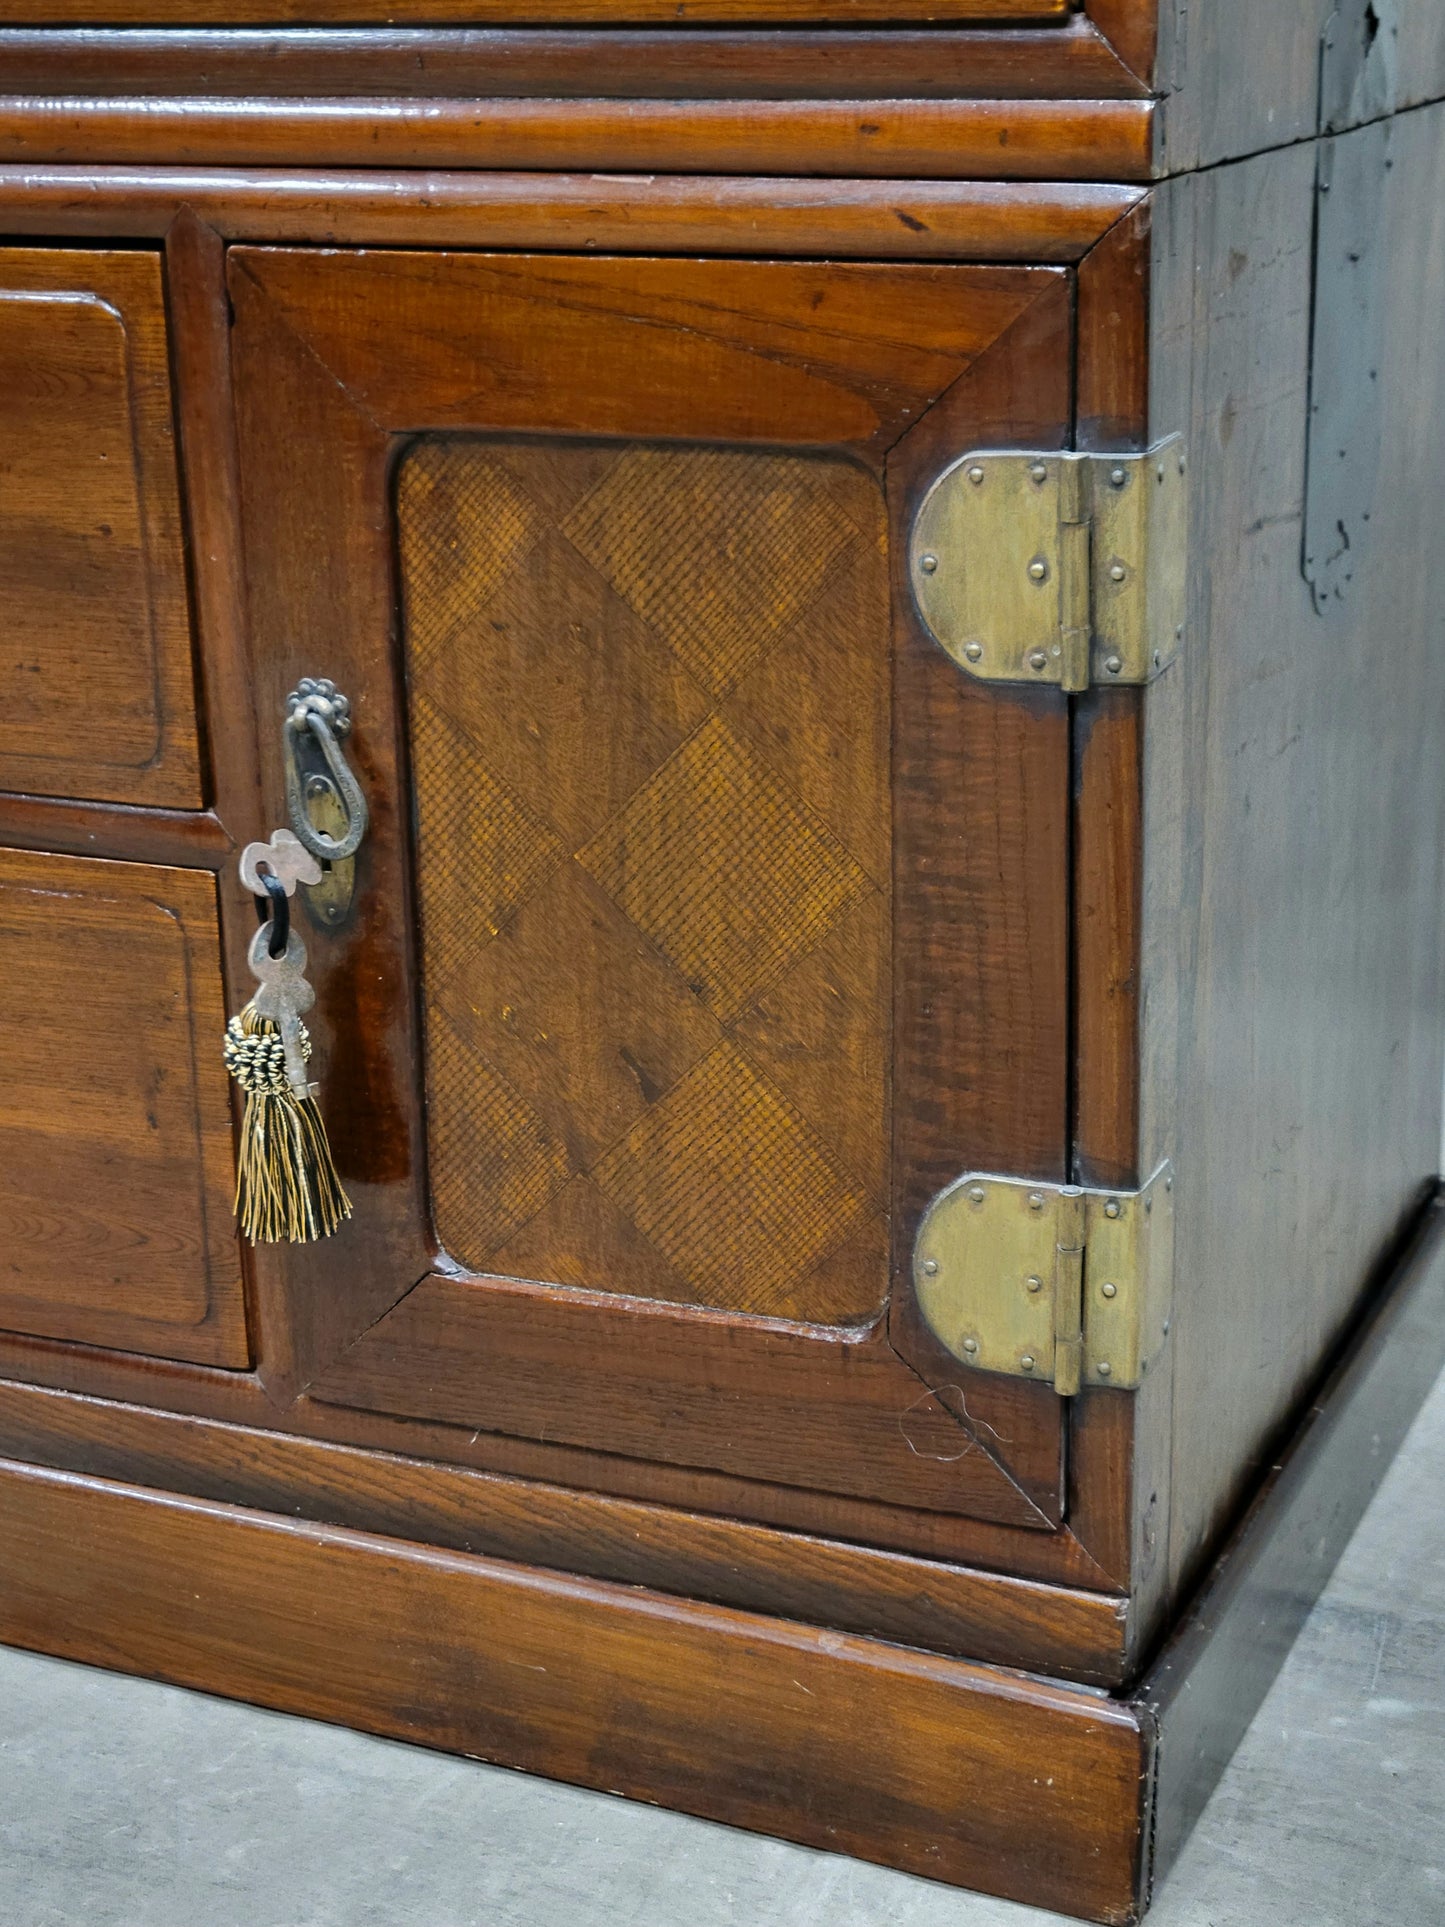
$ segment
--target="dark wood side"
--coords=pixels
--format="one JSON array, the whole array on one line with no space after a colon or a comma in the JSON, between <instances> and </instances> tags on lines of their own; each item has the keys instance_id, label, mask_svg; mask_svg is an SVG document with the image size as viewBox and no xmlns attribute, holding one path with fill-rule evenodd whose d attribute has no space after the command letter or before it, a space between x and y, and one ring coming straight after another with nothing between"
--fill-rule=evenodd
<instances>
[{"instance_id":1,"label":"dark wood side","mask_svg":"<svg viewBox=\"0 0 1445 1927\"><path fill-rule=\"evenodd\" d=\"M228 240L258 243L537 248L880 259L1074 262L1144 195L1140 187L1100 184L896 182L670 177L642 179L445 171L385 173L270 169L77 168L0 164L0 223L11 235L161 237L186 206Z\"/></svg>"},{"instance_id":2,"label":"dark wood side","mask_svg":"<svg viewBox=\"0 0 1445 1927\"><path fill-rule=\"evenodd\" d=\"M230 1209L232 1172L229 1101L217 1046L225 1021L216 966L215 881L204 871L0 850L0 931L8 992L0 1016L0 1208L0 1323L5 1329L224 1366L245 1366L250 1357Z\"/></svg>"},{"instance_id":3,"label":"dark wood side","mask_svg":"<svg viewBox=\"0 0 1445 1927\"><path fill-rule=\"evenodd\" d=\"M259 697L276 705L308 653L353 690L359 713L354 743L374 812L361 875L367 917L315 955L318 1009L338 1081L333 1141L359 1217L335 1244L288 1265L285 1291L262 1299L263 1331L287 1327L299 1382L332 1402L498 1430L915 1506L1045 1527L1057 1516L1058 1401L1007 1381L971 1396L969 1420L902 1367L880 1327L846 1332L590 1298L557 1286L434 1275L405 1296L429 1260L414 1007L402 758L404 733L392 643L389 435L424 428L679 438L849 448L875 460L988 350L978 389L1001 415L1027 413L1040 382L1059 426L1067 415L1068 313L1061 276L1051 273L402 254L317 255L237 249L231 262L249 549L268 563L250 577ZM1062 872L1057 890L1031 884L1014 893L1026 907L1042 892L1052 907L1018 929L1041 933L1033 970L1042 1019L1008 979L997 1002L1011 1062L1058 1084L1063 998ZM1061 811L1067 770L1062 725L1026 756L1017 716L1001 723L980 703L973 759L989 797L1051 754ZM1030 862L1049 825L1019 808L1017 833L976 881L971 913L982 932L1017 921L982 911ZM928 1086L909 1061L899 1101L926 1106ZM1033 768L1023 796L1046 803L1049 770ZM802 362L794 349L799 317L816 349ZM1003 1471L985 1429L1010 1442ZM368 986L366 1009L352 1012L350 986ZM847 328L823 325L820 303Z\"/></svg>"},{"instance_id":4,"label":"dark wood side","mask_svg":"<svg viewBox=\"0 0 1445 1927\"><path fill-rule=\"evenodd\" d=\"M0 1383L0 1454L33 1463L390 1536L630 1584L1094 1685L1117 1686L1124 1676L1128 1603L1122 1598L1029 1580L730 1519L332 1443L10 1383Z\"/></svg>"},{"instance_id":5,"label":"dark wood side","mask_svg":"<svg viewBox=\"0 0 1445 1927\"><path fill-rule=\"evenodd\" d=\"M1161 0L1160 89L1170 93L1168 113L1161 121L1161 166L1172 174L1185 172L1360 124L1445 98L1445 13L1435 0L1396 0L1377 9L1367 0L1295 0L1272 11L1265 30L1255 0L1221 0L1202 10L1182 0ZM1327 33L1331 51L1321 60Z\"/></svg>"},{"instance_id":6,"label":"dark wood side","mask_svg":"<svg viewBox=\"0 0 1445 1927\"><path fill-rule=\"evenodd\" d=\"M1261 1702L1445 1361L1445 1200L1437 1193L1415 1225L1381 1295L1347 1337L1335 1367L1312 1397L1283 1454L1273 1462L1246 1515L1212 1565L1205 1583L1131 1701L1154 1730L1154 1774L1145 1898L1164 1878Z\"/></svg>"},{"instance_id":7,"label":"dark wood side","mask_svg":"<svg viewBox=\"0 0 1445 1927\"><path fill-rule=\"evenodd\" d=\"M1136 1881L1144 1742L1135 1713L1097 1694L783 1621L373 1536L6 1462L0 1468L0 1633L8 1642L340 1722L640 1798L1104 1922L1131 1918Z\"/></svg>"},{"instance_id":8,"label":"dark wood side","mask_svg":"<svg viewBox=\"0 0 1445 1927\"><path fill-rule=\"evenodd\" d=\"M250 99L236 103L210 98L64 98L11 95L0 99L0 160L65 163L443 168L562 169L1005 179L1143 180L1152 163L1152 104L1144 101L929 101L831 100L501 99L460 102L391 97L312 101Z\"/></svg>"},{"instance_id":9,"label":"dark wood side","mask_svg":"<svg viewBox=\"0 0 1445 1927\"><path fill-rule=\"evenodd\" d=\"M1445 249L1445 107L1396 116L1373 229L1383 308L1377 382L1362 363L1358 381L1377 411L1383 451L1348 593L1317 615L1302 569L1315 156L1302 146L1167 183L1156 196L1151 433L1186 432L1199 485L1191 493L1191 593L1185 649L1146 693L1142 1136L1176 1161L1176 1237L1170 1582L1177 1596L1248 1488L1269 1442L1352 1317L1364 1282L1439 1169L1442 1061L1441 843L1445 838L1445 691L1437 665L1445 570L1434 507L1445 491L1445 326L1430 266Z\"/></svg>"},{"instance_id":10,"label":"dark wood side","mask_svg":"<svg viewBox=\"0 0 1445 1927\"><path fill-rule=\"evenodd\" d=\"M1084 14L1076 13L1045 27L730 29L693 26L631 29L624 33L578 28L170 28L6 29L0 39L6 88L20 94L266 98L381 96L477 99L492 97L734 99L1115 99L1144 97L1148 91Z\"/></svg>"}]
</instances>

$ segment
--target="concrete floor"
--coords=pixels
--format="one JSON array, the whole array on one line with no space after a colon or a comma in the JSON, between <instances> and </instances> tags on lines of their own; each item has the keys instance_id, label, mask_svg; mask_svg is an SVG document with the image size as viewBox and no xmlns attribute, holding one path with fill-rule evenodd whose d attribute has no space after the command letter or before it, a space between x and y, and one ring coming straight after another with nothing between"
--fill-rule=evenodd
<instances>
[{"instance_id":1,"label":"concrete floor","mask_svg":"<svg viewBox=\"0 0 1445 1927\"><path fill-rule=\"evenodd\" d=\"M1057 1918L705 1823L360 1735L30 1655L0 1651L0 1927L559 1927L1028 1927ZM1445 1381L1441 1381L1150 1917L1156 1927L1419 1927L1445 1922L1445 1443Z\"/></svg>"}]
</instances>

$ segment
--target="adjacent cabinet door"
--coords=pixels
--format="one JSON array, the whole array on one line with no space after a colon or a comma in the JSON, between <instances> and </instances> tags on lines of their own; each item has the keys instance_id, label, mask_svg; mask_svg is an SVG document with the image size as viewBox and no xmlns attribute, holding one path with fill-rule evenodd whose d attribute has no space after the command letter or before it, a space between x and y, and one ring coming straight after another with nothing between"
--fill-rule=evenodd
<instances>
[{"instance_id":1,"label":"adjacent cabinet door","mask_svg":"<svg viewBox=\"0 0 1445 1927\"><path fill-rule=\"evenodd\" d=\"M373 812L349 922L309 932L326 1115L357 1216L330 1244L271 1256L270 1319L282 1321L315 1398L581 1450L604 1485L609 1466L686 1468L758 1513L786 1488L868 1503L871 1522L950 1513L1048 1529L1061 1513L1061 1409L1049 1388L975 1377L966 1393L915 1317L905 1277L917 1214L936 1189L970 1167L1062 1176L1066 1128L1068 718L1057 692L972 687L918 627L899 560L910 512L937 470L969 446L1064 442L1069 418L1070 278L1058 269L238 249L230 267L255 680L265 717L300 675L330 675L353 701L352 751ZM282 797L279 726L263 786Z\"/></svg>"}]
</instances>

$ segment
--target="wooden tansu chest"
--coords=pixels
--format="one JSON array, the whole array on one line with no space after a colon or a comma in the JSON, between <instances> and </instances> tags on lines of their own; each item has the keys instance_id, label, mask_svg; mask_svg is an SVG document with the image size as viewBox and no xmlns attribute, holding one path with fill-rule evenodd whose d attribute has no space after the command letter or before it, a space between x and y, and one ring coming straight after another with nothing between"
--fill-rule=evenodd
<instances>
[{"instance_id":1,"label":"wooden tansu chest","mask_svg":"<svg viewBox=\"0 0 1445 1927\"><path fill-rule=\"evenodd\" d=\"M1101 1921L1136 1918L1187 1831L1445 1354L1440 1203L1445 415L1445 14L1430 1L1171 0L667 0L8 0L0 64L0 1638L603 1787ZM285 906L306 954L315 1098L353 1214L329 1238L252 1243L231 1216L243 1117L220 1048L263 941L238 854L286 823L323 856ZM319 687L332 730L294 721Z\"/></svg>"}]
</instances>

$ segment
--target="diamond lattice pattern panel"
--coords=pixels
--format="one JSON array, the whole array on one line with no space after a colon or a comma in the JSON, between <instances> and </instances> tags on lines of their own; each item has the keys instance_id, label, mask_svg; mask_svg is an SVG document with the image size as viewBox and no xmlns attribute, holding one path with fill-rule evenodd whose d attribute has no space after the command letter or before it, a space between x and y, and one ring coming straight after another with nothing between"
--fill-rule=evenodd
<instances>
[{"instance_id":1,"label":"diamond lattice pattern panel","mask_svg":"<svg viewBox=\"0 0 1445 1927\"><path fill-rule=\"evenodd\" d=\"M416 444L399 471L398 497L424 967L431 1181L438 1238L456 1260L475 1270L826 1324L867 1317L886 1297L888 938L888 597L882 497L866 472L841 458L633 444L432 438Z\"/></svg>"}]
</instances>

